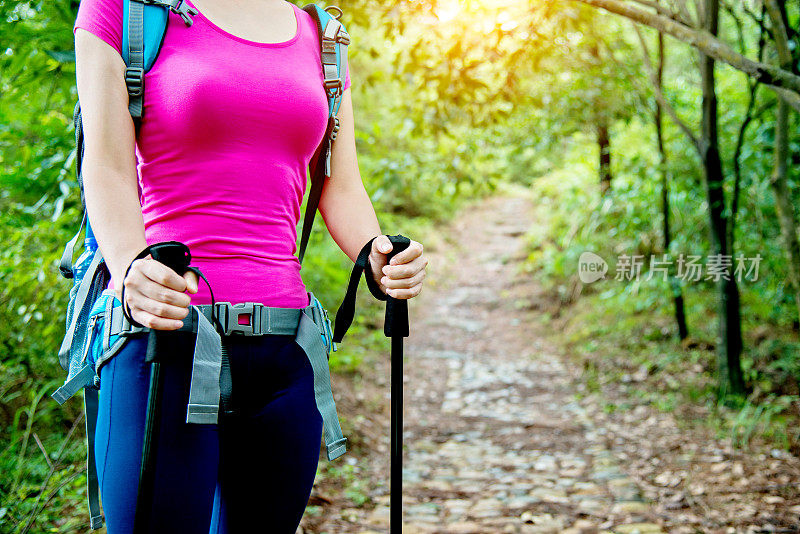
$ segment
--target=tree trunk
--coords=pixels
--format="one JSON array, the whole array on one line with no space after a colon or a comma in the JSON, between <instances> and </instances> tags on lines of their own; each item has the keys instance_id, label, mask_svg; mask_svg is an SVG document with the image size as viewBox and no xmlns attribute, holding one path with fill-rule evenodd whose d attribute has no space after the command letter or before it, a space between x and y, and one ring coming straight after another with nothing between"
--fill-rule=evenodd
<instances>
[{"instance_id":1,"label":"tree trunk","mask_svg":"<svg viewBox=\"0 0 800 534\"><path fill-rule=\"evenodd\" d=\"M611 169L611 155L609 131L607 122L602 120L597 125L597 140L599 148L599 171L601 194L605 195L611 187L612 176Z\"/></svg>"},{"instance_id":2,"label":"tree trunk","mask_svg":"<svg viewBox=\"0 0 800 534\"><path fill-rule=\"evenodd\" d=\"M733 245L729 246L727 240L727 219L724 208L723 173L718 144L717 103L714 72L715 60L711 57L701 53L702 88L703 92L702 107L702 124L701 155L705 172L705 182L709 213L712 251L720 258L730 258L733 254ZM723 276L717 282L719 297L717 357L718 369L719 393L722 398L729 393L742 394L745 390L740 358L742 347L739 294L737 284L733 273L729 271L728 280ZM704 24L710 34L716 36L718 30L719 0L706 0Z\"/></svg>"},{"instance_id":3,"label":"tree trunk","mask_svg":"<svg viewBox=\"0 0 800 534\"><path fill-rule=\"evenodd\" d=\"M785 99L779 98L776 115L775 132L774 166L770 181L770 185L775 197L775 204L785 250L788 257L788 277L794 293L796 307L800 318L800 243L798 243L796 216L787 181L787 161L789 154L789 107ZM793 69L793 60L789 46L782 9L776 0L766 0L765 5L772 21L773 33L782 69Z\"/></svg>"},{"instance_id":4,"label":"tree trunk","mask_svg":"<svg viewBox=\"0 0 800 534\"><path fill-rule=\"evenodd\" d=\"M655 115L654 119L655 123L660 161L662 184L662 191L663 235L665 254L669 249L671 238L669 210L669 174L667 158L663 134L663 113L661 103L656 99ZM671 271L669 281L674 303L675 316L680 341L686 339L688 335L682 291L680 283ZM658 63L656 75L656 81L659 91L662 87L664 62L665 55L663 33L659 32L658 37Z\"/></svg>"},{"instance_id":5,"label":"tree trunk","mask_svg":"<svg viewBox=\"0 0 800 534\"><path fill-rule=\"evenodd\" d=\"M784 100L779 99L778 104L775 127L774 168L770 180L770 185L775 197L775 205L785 249L788 257L788 277L793 290L798 313L800 313L800 246L798 242L795 213L787 183L787 161L789 149L788 142L789 112L788 106Z\"/></svg>"}]
</instances>

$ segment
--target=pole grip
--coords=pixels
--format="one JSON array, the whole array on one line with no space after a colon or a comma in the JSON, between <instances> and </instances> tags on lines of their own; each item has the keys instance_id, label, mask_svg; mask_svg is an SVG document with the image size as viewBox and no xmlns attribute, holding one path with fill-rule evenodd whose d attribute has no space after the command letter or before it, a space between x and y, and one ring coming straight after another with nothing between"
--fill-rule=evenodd
<instances>
[{"instance_id":1,"label":"pole grip","mask_svg":"<svg viewBox=\"0 0 800 534\"><path fill-rule=\"evenodd\" d=\"M404 337L409 337L409 324L407 303L407 299L397 299L387 295L387 300L384 325L384 333L386 337L393 337L397 336ZM393 248L387 255L387 264L397 254L407 249L410 245L410 239L399 234L394 236L387 236L392 244Z\"/></svg>"},{"instance_id":2,"label":"pole grip","mask_svg":"<svg viewBox=\"0 0 800 534\"><path fill-rule=\"evenodd\" d=\"M151 257L155 260L163 264L182 276L189 270L189 266L191 262L191 254L188 246L180 242L174 241L168 241L155 244L148 247Z\"/></svg>"}]
</instances>

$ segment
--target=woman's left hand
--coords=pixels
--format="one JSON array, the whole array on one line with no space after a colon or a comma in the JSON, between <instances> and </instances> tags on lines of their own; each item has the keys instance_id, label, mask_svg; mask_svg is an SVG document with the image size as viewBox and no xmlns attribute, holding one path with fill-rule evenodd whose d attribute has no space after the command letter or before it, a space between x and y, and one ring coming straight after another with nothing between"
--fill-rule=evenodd
<instances>
[{"instance_id":1,"label":"woman's left hand","mask_svg":"<svg viewBox=\"0 0 800 534\"><path fill-rule=\"evenodd\" d=\"M425 278L428 259L423 256L423 247L421 243L411 240L408 247L394 256L387 265L386 254L390 253L393 247L392 243L386 235L380 235L373 240L369 259L369 263L373 270L374 279L384 293L396 299L410 299L418 295L422 289L422 282Z\"/></svg>"}]
</instances>

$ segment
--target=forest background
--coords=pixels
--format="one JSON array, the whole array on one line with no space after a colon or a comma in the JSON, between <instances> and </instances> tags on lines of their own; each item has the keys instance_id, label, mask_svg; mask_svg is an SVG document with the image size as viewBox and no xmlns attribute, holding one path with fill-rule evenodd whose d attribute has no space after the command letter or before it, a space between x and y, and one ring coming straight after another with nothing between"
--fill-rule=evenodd
<instances>
[{"instance_id":1,"label":"forest background","mask_svg":"<svg viewBox=\"0 0 800 534\"><path fill-rule=\"evenodd\" d=\"M668 412L690 404L711 408L703 422L747 449L755 439L796 454L800 451L798 384L800 380L800 249L798 242L800 111L800 3L775 0L432 0L383 2L354 0L340 4L353 43L349 46L360 169L384 230L424 240L468 202L510 182L529 187L548 214L548 222L529 229L525 271L542 282L554 304L542 320L569 317L563 336L590 386L642 374L641 395ZM48 396L64 379L56 355L62 337L69 282L58 275L57 261L81 219L80 195L74 171L73 107L77 98L72 27L78 7L77 0L28 1L0 0L0 344L0 531L78 531L86 522L81 402L58 406ZM352 264L317 224L304 268L304 281L332 311L339 302ZM375 323L358 320L349 345L330 359L336 372L358 373L383 341ZM590 281L589 265L608 266L604 280ZM376 303L362 315L379 315Z\"/></svg>"}]
</instances>

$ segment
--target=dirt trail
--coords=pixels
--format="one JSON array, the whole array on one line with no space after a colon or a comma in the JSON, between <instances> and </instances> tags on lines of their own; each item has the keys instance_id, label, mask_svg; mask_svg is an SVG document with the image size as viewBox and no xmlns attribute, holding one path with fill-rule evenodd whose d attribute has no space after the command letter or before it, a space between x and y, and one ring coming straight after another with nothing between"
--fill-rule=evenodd
<instances>
[{"instance_id":1,"label":"dirt trail","mask_svg":"<svg viewBox=\"0 0 800 534\"><path fill-rule=\"evenodd\" d=\"M406 340L405 382L404 533L590 533L608 531L619 533L659 533L668 528L659 502L650 501L625 465L597 411L574 397L581 377L557 347L548 344L536 303L538 291L532 275L515 271L524 255L522 236L535 221L530 200L516 192L513 197L496 196L480 202L463 213L446 232L448 243L425 250L430 259L427 287L410 305L411 337ZM377 506L370 510L329 506L323 521L306 527L306 533L389 532L388 488L384 485L372 493ZM388 430L382 443L368 460L370 467L360 476L388 477Z\"/></svg>"}]
</instances>

